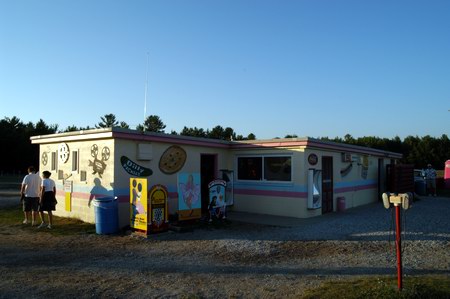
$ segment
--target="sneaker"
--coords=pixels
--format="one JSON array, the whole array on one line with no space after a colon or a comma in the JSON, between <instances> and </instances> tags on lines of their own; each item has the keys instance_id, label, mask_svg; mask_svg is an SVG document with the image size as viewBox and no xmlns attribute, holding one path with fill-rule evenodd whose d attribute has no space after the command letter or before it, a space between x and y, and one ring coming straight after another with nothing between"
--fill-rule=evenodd
<instances>
[{"instance_id":1,"label":"sneaker","mask_svg":"<svg viewBox=\"0 0 450 299\"><path fill-rule=\"evenodd\" d=\"M21 223L26 224L28 224L28 220L26 219Z\"/></svg>"},{"instance_id":2,"label":"sneaker","mask_svg":"<svg viewBox=\"0 0 450 299\"><path fill-rule=\"evenodd\" d=\"M49 224L47 227L47 229L52 229L52 226Z\"/></svg>"},{"instance_id":3,"label":"sneaker","mask_svg":"<svg viewBox=\"0 0 450 299\"><path fill-rule=\"evenodd\" d=\"M38 228L42 228L46 226L46 225L43 221L38 227Z\"/></svg>"},{"instance_id":4,"label":"sneaker","mask_svg":"<svg viewBox=\"0 0 450 299\"><path fill-rule=\"evenodd\" d=\"M33 221L31 225L31 226L35 226L35 222Z\"/></svg>"}]
</instances>

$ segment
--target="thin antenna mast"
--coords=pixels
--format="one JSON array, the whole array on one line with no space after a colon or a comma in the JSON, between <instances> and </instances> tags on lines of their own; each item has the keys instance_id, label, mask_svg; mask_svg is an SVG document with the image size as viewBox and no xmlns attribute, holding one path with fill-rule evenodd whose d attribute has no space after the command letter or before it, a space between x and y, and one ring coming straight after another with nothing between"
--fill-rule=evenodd
<instances>
[{"instance_id":1,"label":"thin antenna mast","mask_svg":"<svg viewBox=\"0 0 450 299\"><path fill-rule=\"evenodd\" d=\"M149 58L149 54L147 51L147 57L146 74L145 92L144 113L144 122L145 124L147 113L147 100L148 82L148 78Z\"/></svg>"}]
</instances>

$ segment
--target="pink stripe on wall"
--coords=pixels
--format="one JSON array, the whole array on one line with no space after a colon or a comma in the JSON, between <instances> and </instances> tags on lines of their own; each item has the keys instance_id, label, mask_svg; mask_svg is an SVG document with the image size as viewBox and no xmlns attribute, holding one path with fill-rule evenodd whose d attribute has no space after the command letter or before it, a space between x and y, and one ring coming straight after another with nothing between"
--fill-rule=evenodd
<instances>
[{"instance_id":1,"label":"pink stripe on wall","mask_svg":"<svg viewBox=\"0 0 450 299\"><path fill-rule=\"evenodd\" d=\"M100 194L95 194L79 192L72 192L72 196L73 198L89 200L90 200L92 196L92 199L99 198L107 197L110 195ZM119 203L128 203L129 201L129 195L118 195L117 198ZM169 192L168 195L169 198L178 198L178 192ZM65 193L64 190L57 190L57 196L61 197L65 197Z\"/></svg>"},{"instance_id":2,"label":"pink stripe on wall","mask_svg":"<svg viewBox=\"0 0 450 299\"><path fill-rule=\"evenodd\" d=\"M307 198L308 194L307 192L284 191L266 190L242 189L235 189L234 192L235 194L244 195L265 196L282 197L303 198ZM334 193L342 193L346 192L357 191L368 190L377 188L377 184L369 184L371 185L354 186L338 188L334 188Z\"/></svg>"},{"instance_id":3,"label":"pink stripe on wall","mask_svg":"<svg viewBox=\"0 0 450 299\"><path fill-rule=\"evenodd\" d=\"M371 185L354 186L338 188L334 189L334 192L337 193L341 193L355 191L367 190L372 189L376 189L378 188L377 184L369 184Z\"/></svg>"},{"instance_id":4,"label":"pink stripe on wall","mask_svg":"<svg viewBox=\"0 0 450 299\"><path fill-rule=\"evenodd\" d=\"M78 192L72 192L72 197L83 199L90 199L91 195L90 193ZM65 193L67 193L63 190L57 190L56 193L56 195L61 197L65 197ZM93 195L94 199L97 196L100 198L100 197L104 197L107 195L100 195L100 194L98 195Z\"/></svg>"}]
</instances>

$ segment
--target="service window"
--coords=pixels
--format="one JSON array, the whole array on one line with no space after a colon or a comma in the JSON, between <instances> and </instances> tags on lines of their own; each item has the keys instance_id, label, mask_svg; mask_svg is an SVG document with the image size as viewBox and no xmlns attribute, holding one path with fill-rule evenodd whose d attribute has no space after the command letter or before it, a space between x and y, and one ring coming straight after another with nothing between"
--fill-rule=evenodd
<instances>
[{"instance_id":1,"label":"service window","mask_svg":"<svg viewBox=\"0 0 450 299\"><path fill-rule=\"evenodd\" d=\"M291 181L291 172L292 174L291 165L291 157L281 156L283 157L264 157L264 179L268 181Z\"/></svg>"},{"instance_id":2,"label":"service window","mask_svg":"<svg viewBox=\"0 0 450 299\"><path fill-rule=\"evenodd\" d=\"M262 180L262 157L239 157L238 160L238 179L241 180Z\"/></svg>"},{"instance_id":3,"label":"service window","mask_svg":"<svg viewBox=\"0 0 450 299\"><path fill-rule=\"evenodd\" d=\"M283 182L288 182L292 181L292 156L253 156L251 157L237 157L238 171L238 180L249 180Z\"/></svg>"}]
</instances>

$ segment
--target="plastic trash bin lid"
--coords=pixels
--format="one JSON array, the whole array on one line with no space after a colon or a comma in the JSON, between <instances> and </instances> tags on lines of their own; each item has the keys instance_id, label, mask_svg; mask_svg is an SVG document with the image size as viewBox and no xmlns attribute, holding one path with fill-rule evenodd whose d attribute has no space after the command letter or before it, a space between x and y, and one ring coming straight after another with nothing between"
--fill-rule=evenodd
<instances>
[{"instance_id":1,"label":"plastic trash bin lid","mask_svg":"<svg viewBox=\"0 0 450 299\"><path fill-rule=\"evenodd\" d=\"M94 201L99 202L105 203L110 202L117 200L117 197L105 197L101 198L95 198Z\"/></svg>"}]
</instances>

